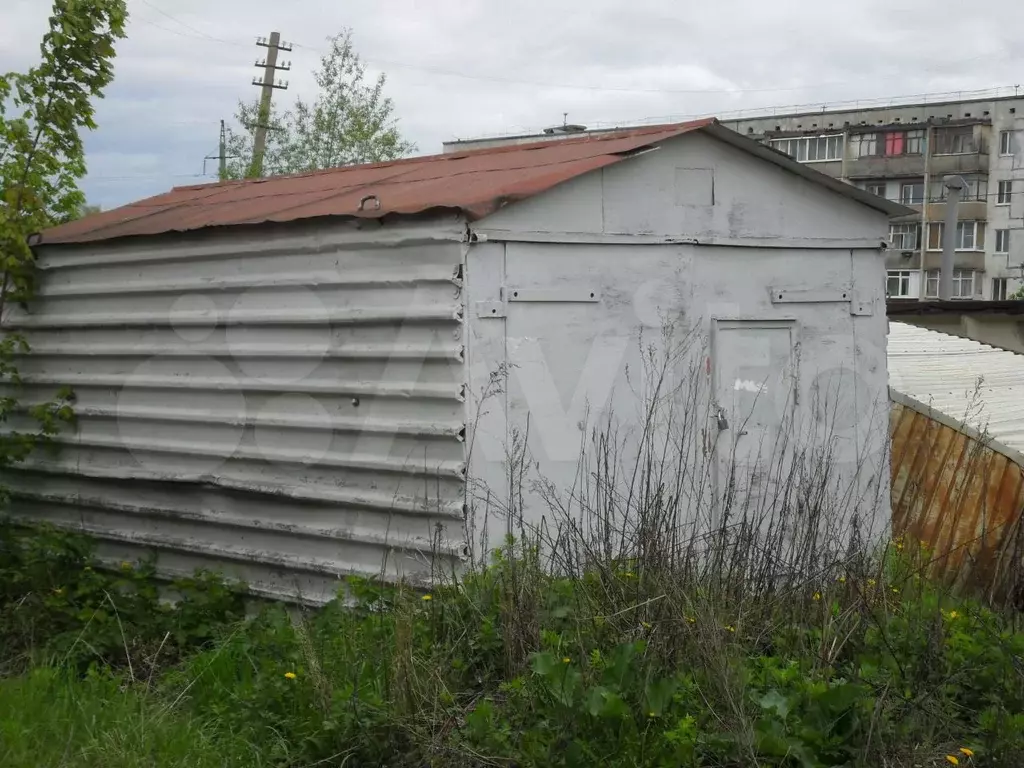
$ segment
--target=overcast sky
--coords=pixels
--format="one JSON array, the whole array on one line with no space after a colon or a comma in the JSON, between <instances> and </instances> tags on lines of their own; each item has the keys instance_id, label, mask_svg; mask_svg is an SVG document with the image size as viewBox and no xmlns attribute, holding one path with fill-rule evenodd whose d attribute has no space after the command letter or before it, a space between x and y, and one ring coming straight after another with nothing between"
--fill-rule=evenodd
<instances>
[{"instance_id":1,"label":"overcast sky","mask_svg":"<svg viewBox=\"0 0 1024 768\"><path fill-rule=\"evenodd\" d=\"M838 5L804 0L685 2L666 0L590 0L584 3L561 0L389 0L375 3L311 0L129 0L128 38L118 46L115 81L98 109L99 129L87 137L89 175L83 184L90 201L108 208L202 179L203 157L216 152L219 120L232 118L238 99L256 96L254 60L263 54L254 39L275 30L294 43L289 91L274 94L285 101L311 93L311 76L327 36L348 26L371 73L386 72L402 130L422 154L440 152L443 140L540 129L561 122L564 111L572 122L590 125L679 118L757 108L990 88L1024 83L1024 3L1012 0L967 3L956 0L901 0L862 0ZM50 0L0 0L0 72L34 65L50 8Z\"/></svg>"}]
</instances>

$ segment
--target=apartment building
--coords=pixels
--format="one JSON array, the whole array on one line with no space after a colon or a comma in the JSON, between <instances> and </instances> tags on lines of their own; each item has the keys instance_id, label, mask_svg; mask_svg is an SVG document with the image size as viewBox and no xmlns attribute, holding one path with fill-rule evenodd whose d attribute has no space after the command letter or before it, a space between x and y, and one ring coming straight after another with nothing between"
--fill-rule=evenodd
<instances>
[{"instance_id":1,"label":"apartment building","mask_svg":"<svg viewBox=\"0 0 1024 768\"><path fill-rule=\"evenodd\" d=\"M937 298L946 202L945 176L956 173L964 180L955 239L953 297L965 299L1006 299L1024 283L1024 97L1012 96L985 100L976 99L841 111L827 111L723 121L729 128L761 140L823 172L914 209L916 214L893 219L890 224L890 250L886 256L888 295L899 298Z\"/></svg>"},{"instance_id":2,"label":"apartment building","mask_svg":"<svg viewBox=\"0 0 1024 768\"><path fill-rule=\"evenodd\" d=\"M953 295L963 299L1005 299L1024 286L1024 94L860 108L756 115L739 119L722 119L722 124L740 133L758 139L827 174L913 208L914 214L891 220L887 264L887 293L894 298L937 298L946 202L944 176L958 174L966 184L959 207L955 245ZM554 140L583 132L583 126L564 126L536 134L445 143L445 151L541 140Z\"/></svg>"}]
</instances>

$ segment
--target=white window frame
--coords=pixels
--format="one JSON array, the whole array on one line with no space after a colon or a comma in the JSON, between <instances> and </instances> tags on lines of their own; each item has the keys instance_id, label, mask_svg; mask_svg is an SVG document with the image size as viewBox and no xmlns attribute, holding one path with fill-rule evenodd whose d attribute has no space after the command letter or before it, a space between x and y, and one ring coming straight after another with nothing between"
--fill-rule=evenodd
<instances>
[{"instance_id":1,"label":"white window frame","mask_svg":"<svg viewBox=\"0 0 1024 768\"><path fill-rule=\"evenodd\" d=\"M954 251L984 251L983 247L978 246L979 236L979 222L974 220L968 221L958 221L957 226L957 238L954 244ZM926 235L926 250L934 252L942 251L942 241L944 233L944 223L930 222L929 231ZM931 247L930 228L938 228L938 246ZM972 245L964 248L964 243L969 240ZM970 237L966 236L969 230Z\"/></svg>"},{"instance_id":2,"label":"white window frame","mask_svg":"<svg viewBox=\"0 0 1024 768\"><path fill-rule=\"evenodd\" d=\"M1009 254L1010 238L1010 229L995 229L995 237L994 254Z\"/></svg>"},{"instance_id":3,"label":"white window frame","mask_svg":"<svg viewBox=\"0 0 1024 768\"><path fill-rule=\"evenodd\" d=\"M869 182L865 184L865 190L880 197L885 198L887 197L887 182ZM880 193L874 190L881 188L882 192Z\"/></svg>"},{"instance_id":4,"label":"white window frame","mask_svg":"<svg viewBox=\"0 0 1024 768\"><path fill-rule=\"evenodd\" d=\"M954 268L953 275L951 299L972 299L974 295L975 281L977 277L977 271L970 269ZM939 288L939 270L928 270L925 275L925 292L926 298L938 298ZM964 286L967 286L969 293L964 293Z\"/></svg>"},{"instance_id":5,"label":"white window frame","mask_svg":"<svg viewBox=\"0 0 1024 768\"><path fill-rule=\"evenodd\" d=\"M922 180L914 182L901 182L900 187L900 191L899 202L904 205L919 205L924 203L924 182ZM905 192L909 187L912 191L914 187L920 187L921 191L920 195L916 200L912 195L908 197Z\"/></svg>"},{"instance_id":6,"label":"white window frame","mask_svg":"<svg viewBox=\"0 0 1024 768\"><path fill-rule=\"evenodd\" d=\"M916 251L920 246L920 225L911 223L909 224L890 224L889 235L889 240L893 245L893 250L904 251ZM909 236L913 238L913 244L907 247L905 238Z\"/></svg>"},{"instance_id":7,"label":"white window frame","mask_svg":"<svg viewBox=\"0 0 1024 768\"><path fill-rule=\"evenodd\" d=\"M805 163L828 162L834 162L842 160L844 151L843 134L837 133L809 136L782 138L770 140L771 146L789 155L798 162ZM824 156L818 156L823 149ZM813 159L807 159L813 154Z\"/></svg>"},{"instance_id":8,"label":"white window frame","mask_svg":"<svg viewBox=\"0 0 1024 768\"><path fill-rule=\"evenodd\" d=\"M1012 180L1003 180L997 182L997 194L996 205L1010 205L1013 192L1013 184Z\"/></svg>"},{"instance_id":9,"label":"white window frame","mask_svg":"<svg viewBox=\"0 0 1024 768\"><path fill-rule=\"evenodd\" d=\"M925 143L926 139L924 130L912 130L907 132L904 140L905 154L910 155L917 155L924 154ZM917 147L914 151L910 149L912 144Z\"/></svg>"},{"instance_id":10,"label":"white window frame","mask_svg":"<svg viewBox=\"0 0 1024 768\"><path fill-rule=\"evenodd\" d=\"M1011 156L1014 154L1013 139L1013 131L1009 130L1004 130L999 132L999 143L1000 141L999 152L1000 156Z\"/></svg>"},{"instance_id":11,"label":"white window frame","mask_svg":"<svg viewBox=\"0 0 1024 768\"><path fill-rule=\"evenodd\" d=\"M876 156L878 154L877 149L877 144L878 134L872 132L870 133L854 134L851 138L851 143L856 144L857 150L856 158L860 158Z\"/></svg>"},{"instance_id":12,"label":"white window frame","mask_svg":"<svg viewBox=\"0 0 1024 768\"><path fill-rule=\"evenodd\" d=\"M887 270L886 281L886 298L918 298L914 290L915 284L914 276L918 270ZM898 279L898 292L892 294L889 290L889 281Z\"/></svg>"},{"instance_id":13,"label":"white window frame","mask_svg":"<svg viewBox=\"0 0 1024 768\"><path fill-rule=\"evenodd\" d=\"M1008 278L1002 277L992 278L992 293L991 298L995 301L1002 301L1006 300L1008 293Z\"/></svg>"}]
</instances>

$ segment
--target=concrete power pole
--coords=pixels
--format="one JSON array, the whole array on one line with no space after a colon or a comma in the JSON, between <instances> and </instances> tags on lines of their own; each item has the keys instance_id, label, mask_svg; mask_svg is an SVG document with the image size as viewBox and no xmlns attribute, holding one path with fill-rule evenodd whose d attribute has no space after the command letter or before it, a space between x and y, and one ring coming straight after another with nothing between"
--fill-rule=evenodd
<instances>
[{"instance_id":1,"label":"concrete power pole","mask_svg":"<svg viewBox=\"0 0 1024 768\"><path fill-rule=\"evenodd\" d=\"M954 175L944 177L943 182L947 192L945 218L943 230L942 255L939 282L939 299L948 300L952 298L952 291L956 232L958 219L958 209L962 191L965 185L962 178Z\"/></svg>"},{"instance_id":2,"label":"concrete power pole","mask_svg":"<svg viewBox=\"0 0 1024 768\"><path fill-rule=\"evenodd\" d=\"M226 171L227 167L226 162L227 158L226 151L226 134L225 121L221 119L220 124L219 155L219 180L223 181L226 177Z\"/></svg>"},{"instance_id":3,"label":"concrete power pole","mask_svg":"<svg viewBox=\"0 0 1024 768\"><path fill-rule=\"evenodd\" d=\"M270 120L272 96L275 89L287 89L288 83L275 80L276 71L280 70L285 71L290 70L290 62L278 65L278 51L291 52L292 46L288 44L281 44L279 32L273 32L269 39L261 38L257 39L257 46L268 48L265 60L255 62L255 67L262 67L264 71L262 79L254 77L253 84L261 87L261 96L255 132L252 162L248 175L249 179L262 176L263 162L266 149L266 138Z\"/></svg>"}]
</instances>

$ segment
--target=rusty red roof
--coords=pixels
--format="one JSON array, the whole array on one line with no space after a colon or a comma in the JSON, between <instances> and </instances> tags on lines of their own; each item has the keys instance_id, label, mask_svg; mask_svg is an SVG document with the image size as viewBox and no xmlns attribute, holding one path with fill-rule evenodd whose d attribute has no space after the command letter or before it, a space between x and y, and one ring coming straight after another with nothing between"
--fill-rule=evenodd
<instances>
[{"instance_id":1,"label":"rusty red roof","mask_svg":"<svg viewBox=\"0 0 1024 768\"><path fill-rule=\"evenodd\" d=\"M46 230L33 239L33 244L83 243L133 236L147 236L228 226L293 221L328 216L377 218L390 214L412 215L434 209L458 209L471 219L480 219L509 203L528 198L585 173L620 162L645 147L695 130L704 130L773 162L828 185L889 213L885 201L799 165L786 156L720 126L714 118L697 121L632 129L620 132L419 157L263 179L222 182L174 188L169 192Z\"/></svg>"}]
</instances>

